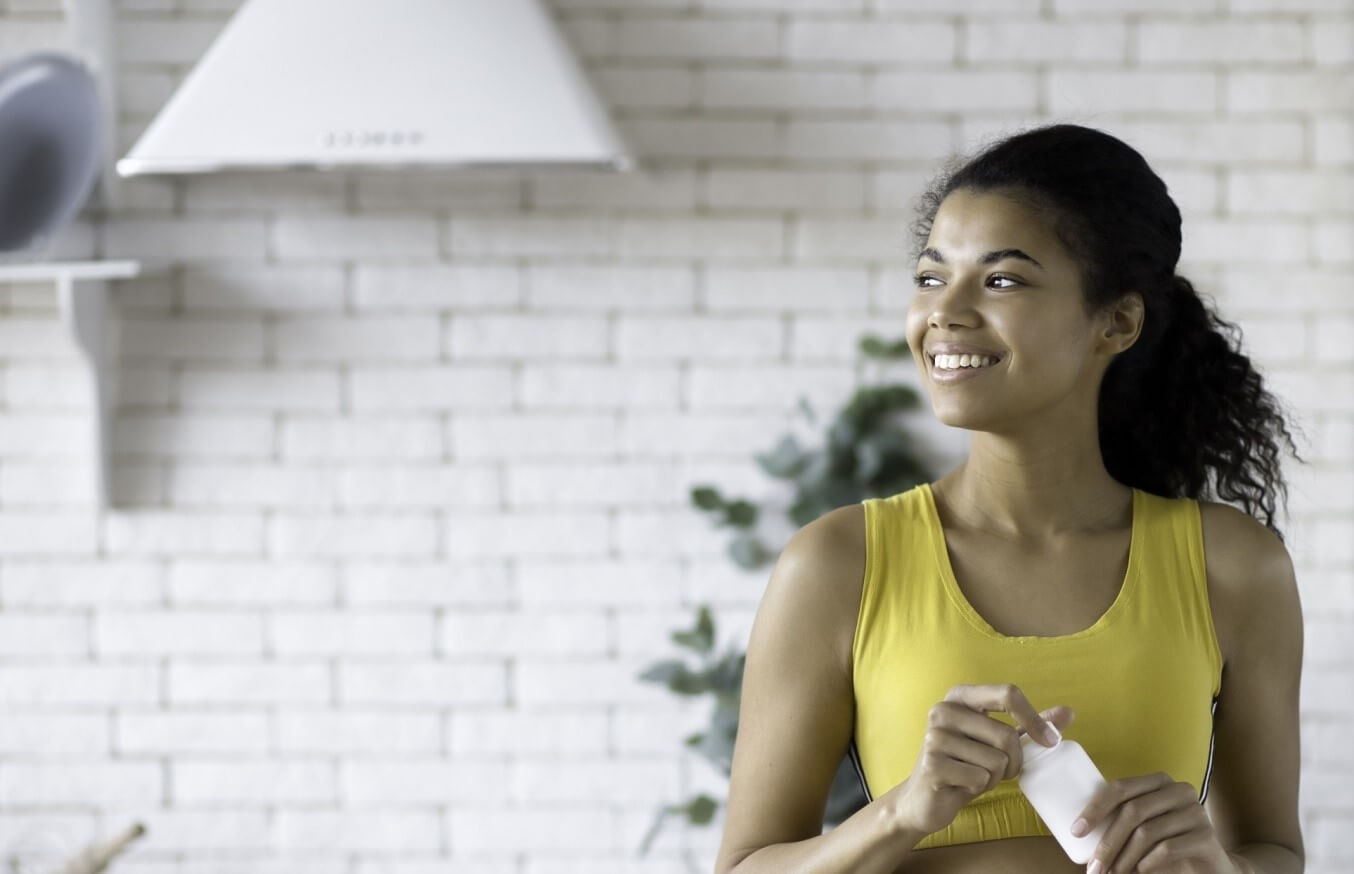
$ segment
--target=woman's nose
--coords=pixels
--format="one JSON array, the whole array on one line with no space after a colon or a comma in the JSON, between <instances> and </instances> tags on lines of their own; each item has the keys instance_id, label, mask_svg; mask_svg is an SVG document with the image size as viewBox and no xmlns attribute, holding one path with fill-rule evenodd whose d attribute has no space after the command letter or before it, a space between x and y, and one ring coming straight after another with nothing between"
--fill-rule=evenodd
<instances>
[{"instance_id":1,"label":"woman's nose","mask_svg":"<svg viewBox=\"0 0 1354 874\"><path fill-rule=\"evenodd\" d=\"M966 280L952 276L952 279L930 297L927 321L930 327L943 329L955 324L972 325L976 315L973 304L972 290Z\"/></svg>"}]
</instances>

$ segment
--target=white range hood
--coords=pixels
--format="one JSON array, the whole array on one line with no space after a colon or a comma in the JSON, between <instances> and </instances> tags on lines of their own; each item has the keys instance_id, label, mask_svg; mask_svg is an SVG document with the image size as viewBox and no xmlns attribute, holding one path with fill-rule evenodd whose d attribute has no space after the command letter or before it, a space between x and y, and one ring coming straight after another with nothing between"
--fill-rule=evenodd
<instances>
[{"instance_id":1,"label":"white range hood","mask_svg":"<svg viewBox=\"0 0 1354 874\"><path fill-rule=\"evenodd\" d=\"M538 0L246 0L116 170L122 176L260 169L435 166L482 167L567 165L629 171L635 164L569 48Z\"/></svg>"}]
</instances>

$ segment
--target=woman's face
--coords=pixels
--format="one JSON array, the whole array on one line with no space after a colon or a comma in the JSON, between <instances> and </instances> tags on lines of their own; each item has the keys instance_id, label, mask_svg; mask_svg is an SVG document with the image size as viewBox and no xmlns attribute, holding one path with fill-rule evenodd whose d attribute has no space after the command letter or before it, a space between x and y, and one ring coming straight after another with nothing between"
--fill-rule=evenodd
<instances>
[{"instance_id":1,"label":"woman's face","mask_svg":"<svg viewBox=\"0 0 1354 874\"><path fill-rule=\"evenodd\" d=\"M906 336L938 418L947 425L981 431L1004 432L1018 429L1022 421L1037 422L1090 415L1094 421L1100 379L1112 355L1097 338L1109 322L1088 317L1083 310L1080 268L1038 211L1002 194L961 189L950 194L941 204L916 268L917 278L906 322ZM997 363L976 369L948 371L936 367L932 351L944 343L968 347L997 356Z\"/></svg>"}]
</instances>

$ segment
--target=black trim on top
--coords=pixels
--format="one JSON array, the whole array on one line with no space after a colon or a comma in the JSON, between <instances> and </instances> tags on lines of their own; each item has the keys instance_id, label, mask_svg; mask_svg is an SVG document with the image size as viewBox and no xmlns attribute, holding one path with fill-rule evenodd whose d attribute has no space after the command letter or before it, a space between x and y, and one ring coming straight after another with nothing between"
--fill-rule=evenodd
<instances>
[{"instance_id":1,"label":"black trim on top","mask_svg":"<svg viewBox=\"0 0 1354 874\"><path fill-rule=\"evenodd\" d=\"M849 750L849 755L860 781L861 787L867 802L871 802L874 800L870 792L868 784L864 774L863 767L855 741L853 737Z\"/></svg>"},{"instance_id":2,"label":"black trim on top","mask_svg":"<svg viewBox=\"0 0 1354 874\"><path fill-rule=\"evenodd\" d=\"M1214 748L1216 737L1216 710L1218 705L1219 695L1212 698L1211 711L1213 718L1213 726L1211 731L1207 765L1200 793L1199 803L1203 804L1206 800L1214 761Z\"/></svg>"}]
</instances>

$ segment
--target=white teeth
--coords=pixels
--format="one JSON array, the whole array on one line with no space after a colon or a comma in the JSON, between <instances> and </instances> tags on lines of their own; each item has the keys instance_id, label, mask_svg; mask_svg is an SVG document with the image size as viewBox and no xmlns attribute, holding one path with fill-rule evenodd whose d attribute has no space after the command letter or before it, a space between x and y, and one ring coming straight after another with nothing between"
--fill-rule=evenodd
<instances>
[{"instance_id":1,"label":"white teeth","mask_svg":"<svg viewBox=\"0 0 1354 874\"><path fill-rule=\"evenodd\" d=\"M934 357L936 369L958 369L968 367L976 368L989 366L995 363L998 359L991 356L985 356L965 354L961 355L938 355Z\"/></svg>"}]
</instances>

